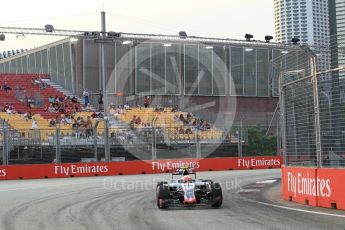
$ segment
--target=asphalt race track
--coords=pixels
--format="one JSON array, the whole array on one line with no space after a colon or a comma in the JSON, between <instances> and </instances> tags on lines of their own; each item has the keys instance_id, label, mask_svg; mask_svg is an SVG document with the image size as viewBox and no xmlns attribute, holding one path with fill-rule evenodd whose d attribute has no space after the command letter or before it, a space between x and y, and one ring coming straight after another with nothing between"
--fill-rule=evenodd
<instances>
[{"instance_id":1,"label":"asphalt race track","mask_svg":"<svg viewBox=\"0 0 345 230\"><path fill-rule=\"evenodd\" d=\"M289 209L280 208L281 203L274 207L260 202L267 202L264 197L266 187L261 191L255 189L249 190L243 189L250 184L260 181L280 178L280 170L253 170L249 171L206 172L197 174L199 178L212 179L221 182L223 187L224 202L222 208L216 209L205 207L181 208L171 208L167 210L159 210L156 205L154 188L157 181L170 178L171 174L126 176L81 178L14 181L0 181L0 230L51 229L88 229L92 230L123 229L153 229L172 230L181 229L185 230L208 229L221 230L240 229L345 229L345 212L311 208L302 206L292 206L318 212L311 213ZM258 197L263 197L256 201L251 199L252 193ZM244 196L238 191L247 191L249 195ZM328 215L322 215L325 212L334 214Z\"/></svg>"}]
</instances>

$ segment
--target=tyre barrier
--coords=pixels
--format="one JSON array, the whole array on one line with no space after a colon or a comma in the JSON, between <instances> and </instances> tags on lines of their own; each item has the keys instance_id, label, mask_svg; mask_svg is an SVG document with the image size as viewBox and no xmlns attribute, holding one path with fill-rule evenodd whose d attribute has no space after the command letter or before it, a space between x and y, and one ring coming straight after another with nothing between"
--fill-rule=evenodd
<instances>
[{"instance_id":1,"label":"tyre barrier","mask_svg":"<svg viewBox=\"0 0 345 230\"><path fill-rule=\"evenodd\" d=\"M282 166L282 195L284 200L312 206L328 208L345 210L345 185L343 181L345 177L345 169L337 168L304 168L288 167Z\"/></svg>"},{"instance_id":2,"label":"tyre barrier","mask_svg":"<svg viewBox=\"0 0 345 230\"><path fill-rule=\"evenodd\" d=\"M75 163L53 164L19 165L0 166L0 180L36 179L53 178L83 177L102 176L129 175L163 173L170 173L179 168L186 167L194 169L196 171L215 171L236 170L259 169L280 168L282 163L282 156L261 156L259 157L233 157L229 158L179 159L166 160L144 161L105 162L89 163Z\"/></svg>"}]
</instances>

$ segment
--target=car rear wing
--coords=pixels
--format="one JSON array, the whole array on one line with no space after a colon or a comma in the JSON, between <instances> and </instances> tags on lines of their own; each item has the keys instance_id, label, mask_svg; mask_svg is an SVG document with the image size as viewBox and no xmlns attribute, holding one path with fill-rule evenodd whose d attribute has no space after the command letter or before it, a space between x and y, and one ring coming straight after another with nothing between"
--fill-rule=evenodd
<instances>
[{"instance_id":1,"label":"car rear wing","mask_svg":"<svg viewBox=\"0 0 345 230\"><path fill-rule=\"evenodd\" d=\"M194 175L195 179L196 177L196 172L195 172L191 169L177 169L176 171L172 173L172 177L179 175L179 176L188 175Z\"/></svg>"}]
</instances>

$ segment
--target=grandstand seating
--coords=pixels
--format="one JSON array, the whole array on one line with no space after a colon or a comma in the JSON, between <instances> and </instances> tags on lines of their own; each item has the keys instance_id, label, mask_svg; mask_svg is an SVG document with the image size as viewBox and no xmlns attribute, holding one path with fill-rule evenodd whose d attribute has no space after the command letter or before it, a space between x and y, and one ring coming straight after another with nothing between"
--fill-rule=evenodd
<instances>
[{"instance_id":1,"label":"grandstand seating","mask_svg":"<svg viewBox=\"0 0 345 230\"><path fill-rule=\"evenodd\" d=\"M12 89L7 91L0 89L0 107L4 107L6 103L12 104L18 113L16 114L8 114L5 112L0 112L0 119L7 121L10 126L21 134L21 137L28 138L38 138L42 141L47 141L49 136L54 136L56 131L55 127L49 127L49 120L61 115L61 113L51 113L45 111L45 105L49 104L48 99L51 96L65 96L55 88L48 86L41 90L39 85L32 85L32 79L46 79L50 77L48 75L28 74L0 74L0 86L3 86L5 83ZM36 108L28 108L24 101L17 98L16 91L16 87L21 87L25 93L26 96L34 96L38 94L43 100L44 106ZM71 125L59 125L61 132L59 133L63 136L70 136L75 134L75 130L73 130ZM32 129L32 120L24 118L23 114L30 111L37 123L37 129ZM93 113L91 112L76 112L75 117L81 117L85 119ZM97 130L98 134L103 134L104 130L104 123L99 123ZM93 124L96 122L95 119L91 119Z\"/></svg>"},{"instance_id":2,"label":"grandstand seating","mask_svg":"<svg viewBox=\"0 0 345 230\"><path fill-rule=\"evenodd\" d=\"M49 120L46 119L39 114L33 116L37 123L37 129L32 128L32 119L26 119L20 114L8 114L4 112L0 112L0 119L7 121L10 126L11 127L16 130L21 134L21 137L28 138L34 138L39 139L42 141L48 141L49 136L53 136L56 135L56 127L49 127ZM59 125L60 131L60 136L73 136L75 132L71 125L67 124L65 125ZM82 117L85 119L89 116L91 116L91 112L79 112L75 114L75 117ZM104 131L104 124L100 123L97 128L98 135L102 135ZM93 125L96 121L95 119L91 119Z\"/></svg>"},{"instance_id":3,"label":"grandstand seating","mask_svg":"<svg viewBox=\"0 0 345 230\"><path fill-rule=\"evenodd\" d=\"M46 79L50 77L46 75L30 74L0 74L0 84L2 87L5 83L13 89L6 92L6 90L0 90L0 106L3 106L7 103L12 103L15 109L20 114L8 114L5 112L0 112L0 119L7 121L9 125L20 133L22 137L32 138L36 137L42 141L48 141L49 137L55 135L55 128L49 126L49 119L52 119L62 114L46 112L44 107L49 104L48 99L51 96L65 96L56 89L48 85L42 90L39 85L32 85L32 79ZM140 117L142 124L134 124L133 128L140 130L146 127L155 127L164 130L164 135L166 140L187 141L194 141L197 133L200 140L218 140L222 138L222 133L214 127L207 129L197 131L193 126L184 124L183 122L176 118L183 114L184 117L188 117L186 112L172 112L172 108L165 108L160 112L156 112L154 108L132 108L119 115L119 119L125 123L130 124L133 116ZM22 87L26 96L38 96L43 100L44 106L36 108L28 108L24 101L16 96L16 87ZM75 131L70 124L68 125L59 125L61 136L73 136ZM33 129L31 120L25 118L22 114L31 111L33 117L37 122L37 129ZM85 120L89 116L91 116L92 112L79 112L74 115L74 118L81 117ZM97 128L97 133L103 136L104 128L104 123L100 122ZM111 128L109 132L116 131L115 128ZM97 120L91 119L93 125ZM188 128L190 132L185 132ZM192 117L192 121L196 119Z\"/></svg>"},{"instance_id":4,"label":"grandstand seating","mask_svg":"<svg viewBox=\"0 0 345 230\"><path fill-rule=\"evenodd\" d=\"M133 116L140 117L142 124L134 124L134 128L139 129L144 128L143 124L149 124L154 127L161 128L165 131L164 134L167 140L195 140L195 132L194 128L187 125L184 125L182 121L175 120L175 116L179 117L182 113L184 117L187 117L187 112L171 112L172 108L164 108L164 111L160 112L155 112L155 108L132 108L126 111L118 117L119 119L128 124L133 120ZM222 138L222 132L221 132L215 128L205 130L201 130L198 132L200 140L218 140ZM185 131L190 128L192 132L188 133L179 133L175 131L181 129Z\"/></svg>"},{"instance_id":5,"label":"grandstand seating","mask_svg":"<svg viewBox=\"0 0 345 230\"><path fill-rule=\"evenodd\" d=\"M45 105L47 105L49 96L63 96L63 94L54 88L48 85L45 89L40 89L40 85L32 85L31 79L46 79L50 77L48 75L40 74L0 74L0 86L3 86L7 81L7 85L13 89L6 92L4 90L0 90L0 106L4 106L6 102L7 103L12 103L16 111L22 113L28 112L29 110L34 114L39 114L47 119L55 118L56 114L44 111L44 107L32 108L28 108L24 101L16 98L16 87L18 86L24 89L26 96L33 96L38 95L42 98Z\"/></svg>"}]
</instances>

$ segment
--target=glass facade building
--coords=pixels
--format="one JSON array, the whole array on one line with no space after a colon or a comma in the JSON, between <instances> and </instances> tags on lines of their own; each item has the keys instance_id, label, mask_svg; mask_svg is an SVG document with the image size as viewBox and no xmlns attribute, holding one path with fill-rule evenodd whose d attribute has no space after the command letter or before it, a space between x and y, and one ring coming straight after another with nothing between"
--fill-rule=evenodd
<instances>
[{"instance_id":1,"label":"glass facade building","mask_svg":"<svg viewBox=\"0 0 345 230\"><path fill-rule=\"evenodd\" d=\"M117 38L110 42L100 43L94 39L86 38L79 38L77 42L66 39L7 58L0 60L0 72L23 73L35 73L50 74L51 80L60 85L74 94L81 95L84 88L92 92L98 92L102 87L103 73L105 77L108 94L137 95L220 96L267 97L278 96L278 76L270 69L270 61L282 55L292 49L298 49L298 47L273 43L227 40L201 42L193 39L131 39Z\"/></svg>"}]
</instances>

